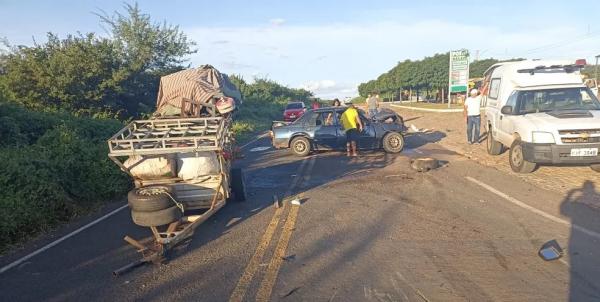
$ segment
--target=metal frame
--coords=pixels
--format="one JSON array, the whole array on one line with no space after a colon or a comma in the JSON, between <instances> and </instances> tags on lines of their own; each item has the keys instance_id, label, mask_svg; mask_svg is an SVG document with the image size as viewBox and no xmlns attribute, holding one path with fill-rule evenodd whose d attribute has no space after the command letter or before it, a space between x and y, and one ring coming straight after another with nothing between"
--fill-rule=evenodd
<instances>
[{"instance_id":1,"label":"metal frame","mask_svg":"<svg viewBox=\"0 0 600 302\"><path fill-rule=\"evenodd\" d=\"M195 229L225 205L227 199L230 195L229 187L230 183L229 174L233 158L232 153L233 136L230 130L231 122L230 116L219 117L185 118L142 120L133 121L108 140L109 152L108 156L125 172L133 177L130 171L123 163L126 157L138 155L145 157L163 156L179 153L188 153L209 151L216 152L220 168L220 174L210 176L210 182L186 181L176 177L153 180L134 179L135 186L139 188L150 185L163 184L179 187L184 191L198 191L206 194L188 195L186 200L181 199L187 210L204 209L202 215L185 215L178 221L172 223L161 230L157 227L150 227L154 238L149 242L141 242L126 235L124 240L137 249L143 257L139 260L114 271L114 275L118 276L146 263L162 263L170 249L192 235ZM206 196L212 194L208 200L193 200L195 196ZM230 159L225 159L225 152L230 152ZM174 196L177 200L177 190Z\"/></svg>"}]
</instances>

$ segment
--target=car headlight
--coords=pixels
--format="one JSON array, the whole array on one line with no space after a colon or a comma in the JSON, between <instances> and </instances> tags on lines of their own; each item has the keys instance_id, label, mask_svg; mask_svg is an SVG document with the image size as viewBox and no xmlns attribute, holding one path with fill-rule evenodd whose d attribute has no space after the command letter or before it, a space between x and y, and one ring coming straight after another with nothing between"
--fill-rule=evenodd
<instances>
[{"instance_id":1,"label":"car headlight","mask_svg":"<svg viewBox=\"0 0 600 302\"><path fill-rule=\"evenodd\" d=\"M535 143L551 143L551 144L555 143L555 140L553 134L549 132L543 132L533 131L532 134L532 142Z\"/></svg>"}]
</instances>

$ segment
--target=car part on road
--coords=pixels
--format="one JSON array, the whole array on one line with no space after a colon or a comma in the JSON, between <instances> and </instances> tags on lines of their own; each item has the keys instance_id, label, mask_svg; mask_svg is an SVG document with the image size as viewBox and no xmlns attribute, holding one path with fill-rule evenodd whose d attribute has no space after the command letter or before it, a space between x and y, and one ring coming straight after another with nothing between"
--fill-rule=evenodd
<instances>
[{"instance_id":1,"label":"car part on road","mask_svg":"<svg viewBox=\"0 0 600 302\"><path fill-rule=\"evenodd\" d=\"M538 253L540 257L546 261L550 261L559 259L560 258L564 255L564 252L556 240L553 240L546 242L540 249Z\"/></svg>"},{"instance_id":2,"label":"car part on road","mask_svg":"<svg viewBox=\"0 0 600 302\"><path fill-rule=\"evenodd\" d=\"M134 223L140 226L151 227L166 225L178 220L182 217L182 212L180 208L176 206L173 206L162 210L150 212L141 212L132 210L131 212L132 218Z\"/></svg>"},{"instance_id":3,"label":"car part on road","mask_svg":"<svg viewBox=\"0 0 600 302\"><path fill-rule=\"evenodd\" d=\"M136 188L128 192L128 204L132 211L141 212L152 212L166 209L175 205L173 201L169 195L172 194L171 188L167 186L146 186L148 187Z\"/></svg>"},{"instance_id":4,"label":"car part on road","mask_svg":"<svg viewBox=\"0 0 600 302\"><path fill-rule=\"evenodd\" d=\"M245 184L244 177L242 169L238 168L234 168L232 169L231 170L231 188L233 195L233 200L240 202L242 202L246 200L245 188Z\"/></svg>"},{"instance_id":5,"label":"car part on road","mask_svg":"<svg viewBox=\"0 0 600 302\"><path fill-rule=\"evenodd\" d=\"M600 172L600 164L592 164L590 167L593 171Z\"/></svg>"},{"instance_id":6,"label":"car part on road","mask_svg":"<svg viewBox=\"0 0 600 302\"><path fill-rule=\"evenodd\" d=\"M418 158L411 161L411 167L417 171L420 172L426 172L430 170L435 169L439 167L439 162L437 159L431 158Z\"/></svg>"},{"instance_id":7,"label":"car part on road","mask_svg":"<svg viewBox=\"0 0 600 302\"><path fill-rule=\"evenodd\" d=\"M306 156L310 153L311 149L310 141L305 137L300 136L293 139L290 144L291 150L294 155L302 157Z\"/></svg>"},{"instance_id":8,"label":"car part on road","mask_svg":"<svg viewBox=\"0 0 600 302\"><path fill-rule=\"evenodd\" d=\"M402 151L404 147L404 138L401 133L394 132L390 132L383 137L383 147L386 152L391 153L398 153Z\"/></svg>"},{"instance_id":9,"label":"car part on road","mask_svg":"<svg viewBox=\"0 0 600 302\"><path fill-rule=\"evenodd\" d=\"M523 147L520 140L515 140L511 146L509 153L509 160L511 168L514 172L521 173L529 173L533 172L536 168L537 164L532 162L526 161L524 155L523 151Z\"/></svg>"},{"instance_id":10,"label":"car part on road","mask_svg":"<svg viewBox=\"0 0 600 302\"><path fill-rule=\"evenodd\" d=\"M498 155L502 153L503 149L503 145L499 142L494 139L493 134L489 126L488 126L486 144L487 146L487 150L488 154L493 155Z\"/></svg>"}]
</instances>

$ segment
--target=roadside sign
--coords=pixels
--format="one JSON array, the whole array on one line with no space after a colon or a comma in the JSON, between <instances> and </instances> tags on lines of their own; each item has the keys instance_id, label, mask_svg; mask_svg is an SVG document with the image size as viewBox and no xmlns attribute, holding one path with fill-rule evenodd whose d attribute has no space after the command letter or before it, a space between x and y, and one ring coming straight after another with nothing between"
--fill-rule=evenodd
<instances>
[{"instance_id":1,"label":"roadside sign","mask_svg":"<svg viewBox=\"0 0 600 302\"><path fill-rule=\"evenodd\" d=\"M467 92L468 87L469 73L469 52L465 49L460 49L462 50L450 51L449 68L449 93L462 92Z\"/></svg>"}]
</instances>

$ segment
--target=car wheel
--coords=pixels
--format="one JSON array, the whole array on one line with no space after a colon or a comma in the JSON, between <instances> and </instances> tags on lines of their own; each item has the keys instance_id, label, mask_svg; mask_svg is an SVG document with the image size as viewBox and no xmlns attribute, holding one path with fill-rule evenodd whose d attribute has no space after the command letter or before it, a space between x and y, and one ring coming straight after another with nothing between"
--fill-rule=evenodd
<instances>
[{"instance_id":1,"label":"car wheel","mask_svg":"<svg viewBox=\"0 0 600 302\"><path fill-rule=\"evenodd\" d=\"M178 220L182 217L183 214L180 208L174 206L162 210L150 212L131 211L132 219L134 223L140 226L148 227L159 226L169 224Z\"/></svg>"},{"instance_id":2,"label":"car wheel","mask_svg":"<svg viewBox=\"0 0 600 302\"><path fill-rule=\"evenodd\" d=\"M526 161L524 158L524 154L522 145L520 140L515 140L511 146L509 154L509 160L511 168L514 172L521 173L530 173L534 171L537 166L535 163Z\"/></svg>"},{"instance_id":3,"label":"car wheel","mask_svg":"<svg viewBox=\"0 0 600 302\"><path fill-rule=\"evenodd\" d=\"M239 168L234 168L233 170L232 168L230 175L231 179L231 190L233 195L231 199L238 202L242 202L246 200L245 189L245 185L243 171Z\"/></svg>"},{"instance_id":4,"label":"car wheel","mask_svg":"<svg viewBox=\"0 0 600 302\"><path fill-rule=\"evenodd\" d=\"M311 149L311 146L309 140L305 137L297 137L292 140L292 141L290 145L291 150L293 154L302 157L306 156L310 153Z\"/></svg>"},{"instance_id":5,"label":"car wheel","mask_svg":"<svg viewBox=\"0 0 600 302\"><path fill-rule=\"evenodd\" d=\"M404 139L402 135L402 134L395 132L391 132L387 134L386 134L383 139L383 147L386 152L391 153L398 153L402 151L404 146Z\"/></svg>"},{"instance_id":6,"label":"car wheel","mask_svg":"<svg viewBox=\"0 0 600 302\"><path fill-rule=\"evenodd\" d=\"M493 155L498 155L502 153L503 146L500 142L496 141L494 137L493 138L492 130L488 127L486 143L487 147L487 150L488 154Z\"/></svg>"},{"instance_id":7,"label":"car wheel","mask_svg":"<svg viewBox=\"0 0 600 302\"><path fill-rule=\"evenodd\" d=\"M152 212L162 210L170 207L175 204L169 195L172 193L171 188L167 186L148 186L146 187L138 188L131 190L128 194L128 204L131 209L138 212Z\"/></svg>"},{"instance_id":8,"label":"car wheel","mask_svg":"<svg viewBox=\"0 0 600 302\"><path fill-rule=\"evenodd\" d=\"M600 164L592 164L590 167L593 171L600 172Z\"/></svg>"}]
</instances>

